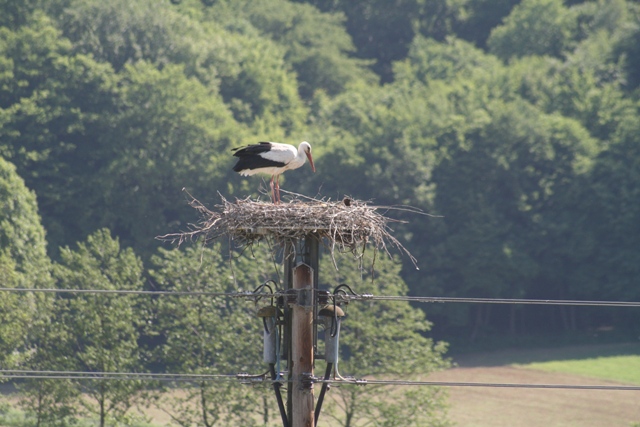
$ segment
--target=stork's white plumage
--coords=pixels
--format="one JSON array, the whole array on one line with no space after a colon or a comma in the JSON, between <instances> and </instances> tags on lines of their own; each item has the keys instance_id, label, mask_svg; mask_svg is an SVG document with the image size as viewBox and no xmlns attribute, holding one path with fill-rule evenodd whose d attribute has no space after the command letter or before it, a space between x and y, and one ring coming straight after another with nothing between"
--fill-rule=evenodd
<instances>
[{"instance_id":1,"label":"stork's white plumage","mask_svg":"<svg viewBox=\"0 0 640 427\"><path fill-rule=\"evenodd\" d=\"M233 170L244 176L253 175L259 173L271 175L271 180L270 185L272 193L273 202L277 204L280 200L279 185L279 177L283 172L299 168L305 163L307 158L314 173L315 169L311 153L311 145L306 141L302 141L297 149L293 145L270 142L262 142L244 147L234 148L234 156L239 158Z\"/></svg>"}]
</instances>

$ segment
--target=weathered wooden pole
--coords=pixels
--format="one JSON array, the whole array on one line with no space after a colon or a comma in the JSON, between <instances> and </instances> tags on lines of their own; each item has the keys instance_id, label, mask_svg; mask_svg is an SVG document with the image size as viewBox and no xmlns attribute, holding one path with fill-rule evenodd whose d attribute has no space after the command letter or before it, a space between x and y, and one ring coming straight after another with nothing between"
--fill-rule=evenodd
<instances>
[{"instance_id":1,"label":"weathered wooden pole","mask_svg":"<svg viewBox=\"0 0 640 427\"><path fill-rule=\"evenodd\" d=\"M288 358L289 380L287 405L290 427L314 427L314 397L312 378L314 372L315 332L316 293L318 272L318 240L316 236L309 235L304 239L300 239L295 242L290 242L285 245L285 289L291 289L293 298L290 302L289 316L285 321L285 348Z\"/></svg>"},{"instance_id":2,"label":"weathered wooden pole","mask_svg":"<svg viewBox=\"0 0 640 427\"><path fill-rule=\"evenodd\" d=\"M312 379L314 371L313 327L314 311L313 270L308 264L300 263L293 268L293 289L297 290L297 300L292 309L292 382L290 386L292 390L292 427L314 427L314 396Z\"/></svg>"}]
</instances>

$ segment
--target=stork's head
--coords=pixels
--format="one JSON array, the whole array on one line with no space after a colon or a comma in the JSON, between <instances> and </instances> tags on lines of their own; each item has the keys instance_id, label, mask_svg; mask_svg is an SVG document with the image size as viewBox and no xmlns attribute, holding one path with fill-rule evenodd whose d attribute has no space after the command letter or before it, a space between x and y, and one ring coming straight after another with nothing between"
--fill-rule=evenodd
<instances>
[{"instance_id":1,"label":"stork's head","mask_svg":"<svg viewBox=\"0 0 640 427\"><path fill-rule=\"evenodd\" d=\"M311 152L311 145L306 141L302 141L299 147L299 151L303 151L307 157L308 159L313 172L315 172L315 168L312 157Z\"/></svg>"}]
</instances>

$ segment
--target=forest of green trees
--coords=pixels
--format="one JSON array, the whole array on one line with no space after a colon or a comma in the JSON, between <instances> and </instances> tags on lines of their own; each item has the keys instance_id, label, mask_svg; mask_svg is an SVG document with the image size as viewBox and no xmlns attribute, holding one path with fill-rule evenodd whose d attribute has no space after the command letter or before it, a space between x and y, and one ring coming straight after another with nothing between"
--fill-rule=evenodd
<instances>
[{"instance_id":1,"label":"forest of green trees","mask_svg":"<svg viewBox=\"0 0 640 427\"><path fill-rule=\"evenodd\" d=\"M224 198L262 197L259 178L242 178L232 171L231 148L266 140L297 144L304 139L312 144L317 174L303 168L283 175L283 189L333 201L346 195L382 206L409 205L434 215L427 217L399 211L393 233L418 260L418 271L409 259L379 260L380 279L373 285L355 270L345 269L361 287L379 286L375 292L434 296L639 301L640 293L640 3L634 0L261 0L0 0L0 287L95 289L252 289L273 274L273 266L244 253L230 274L226 248L175 248L157 241L156 236L185 229L197 219L183 189L210 206ZM239 316L235 323L259 338L260 326L239 301L141 300L135 297L5 293L0 297L0 361L2 365L64 370L133 370L159 368L198 373L221 349L203 347L189 360L184 349L193 345L183 333L213 315ZM412 307L397 308L402 323L415 322L410 340L424 340L424 373L443 365L444 347L421 335L432 325L437 340L475 340L479 337L586 333L607 325L623 337L636 337L640 331L640 313L631 309L470 305L458 304ZM66 405L80 391L113 405L86 405L124 417L143 387L133 381L120 388L85 389L51 381L26 384L28 408L42 407L42 426L73 417L77 407ZM208 331L225 339L208 345L234 349L202 373L232 372L251 368L260 359L235 339L238 330ZM261 410L252 391L232 389L238 406ZM330 289L338 282L328 273L319 284ZM433 426L445 423L437 414L429 414Z\"/></svg>"}]
</instances>

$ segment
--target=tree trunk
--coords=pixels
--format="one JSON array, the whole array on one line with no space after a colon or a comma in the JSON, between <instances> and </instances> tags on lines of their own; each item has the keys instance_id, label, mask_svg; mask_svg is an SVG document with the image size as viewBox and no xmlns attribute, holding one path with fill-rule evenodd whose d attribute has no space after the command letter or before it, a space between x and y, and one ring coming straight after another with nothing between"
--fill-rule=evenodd
<instances>
[{"instance_id":1,"label":"tree trunk","mask_svg":"<svg viewBox=\"0 0 640 427\"><path fill-rule=\"evenodd\" d=\"M38 388L38 393L37 420L36 427L40 427L42 420L43 404L44 406L43 399L43 391L41 386L39 383Z\"/></svg>"},{"instance_id":2,"label":"tree trunk","mask_svg":"<svg viewBox=\"0 0 640 427\"><path fill-rule=\"evenodd\" d=\"M100 392L99 396L100 416L100 427L105 427L105 420L106 416L105 409L105 397L104 384L104 380L100 382L100 386L99 388Z\"/></svg>"},{"instance_id":3,"label":"tree trunk","mask_svg":"<svg viewBox=\"0 0 640 427\"><path fill-rule=\"evenodd\" d=\"M576 331L577 329L577 321L576 310L576 306L570 306L568 307L569 311L570 321L571 331Z\"/></svg>"},{"instance_id":4,"label":"tree trunk","mask_svg":"<svg viewBox=\"0 0 640 427\"><path fill-rule=\"evenodd\" d=\"M576 306L560 306L561 315L563 326L564 331L573 331L577 330L577 325Z\"/></svg>"},{"instance_id":5,"label":"tree trunk","mask_svg":"<svg viewBox=\"0 0 640 427\"><path fill-rule=\"evenodd\" d=\"M476 316L472 333L470 338L471 342L475 342L475 341L481 333L481 331L488 325L490 311L490 307L482 304L478 304L476 311Z\"/></svg>"},{"instance_id":6,"label":"tree trunk","mask_svg":"<svg viewBox=\"0 0 640 427\"><path fill-rule=\"evenodd\" d=\"M268 400L266 395L263 395L263 406L264 410L263 417L264 425L267 426L269 421L269 411Z\"/></svg>"},{"instance_id":7,"label":"tree trunk","mask_svg":"<svg viewBox=\"0 0 640 427\"><path fill-rule=\"evenodd\" d=\"M204 382L200 384L200 392L201 402L202 414L203 424L207 427L212 427L208 419L208 416L206 408L207 408L205 392L205 386Z\"/></svg>"},{"instance_id":8,"label":"tree trunk","mask_svg":"<svg viewBox=\"0 0 640 427\"><path fill-rule=\"evenodd\" d=\"M509 332L512 337L516 334L516 324L517 308L513 303L510 307L509 316Z\"/></svg>"},{"instance_id":9,"label":"tree trunk","mask_svg":"<svg viewBox=\"0 0 640 427\"><path fill-rule=\"evenodd\" d=\"M352 422L354 413L350 411L345 413L345 422L344 427L351 427Z\"/></svg>"}]
</instances>

